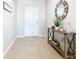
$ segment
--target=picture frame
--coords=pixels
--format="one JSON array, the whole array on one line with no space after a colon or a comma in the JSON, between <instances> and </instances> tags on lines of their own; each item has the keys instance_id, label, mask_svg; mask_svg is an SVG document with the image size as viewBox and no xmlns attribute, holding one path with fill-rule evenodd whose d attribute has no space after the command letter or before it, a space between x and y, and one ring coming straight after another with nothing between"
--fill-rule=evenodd
<instances>
[{"instance_id":1,"label":"picture frame","mask_svg":"<svg viewBox=\"0 0 79 59\"><path fill-rule=\"evenodd\" d=\"M3 9L10 13L12 13L12 8L9 4L4 1L3 2Z\"/></svg>"}]
</instances>

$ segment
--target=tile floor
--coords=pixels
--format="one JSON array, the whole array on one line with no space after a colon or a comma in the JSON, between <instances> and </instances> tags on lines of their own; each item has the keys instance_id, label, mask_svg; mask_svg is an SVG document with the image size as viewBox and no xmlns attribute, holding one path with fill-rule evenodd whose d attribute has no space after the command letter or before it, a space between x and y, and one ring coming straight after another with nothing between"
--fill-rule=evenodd
<instances>
[{"instance_id":1,"label":"tile floor","mask_svg":"<svg viewBox=\"0 0 79 59\"><path fill-rule=\"evenodd\" d=\"M4 59L62 59L62 58L51 46L47 43L47 39L42 37L25 37L23 38L17 38L17 39L13 45L12 47L7 54Z\"/></svg>"}]
</instances>

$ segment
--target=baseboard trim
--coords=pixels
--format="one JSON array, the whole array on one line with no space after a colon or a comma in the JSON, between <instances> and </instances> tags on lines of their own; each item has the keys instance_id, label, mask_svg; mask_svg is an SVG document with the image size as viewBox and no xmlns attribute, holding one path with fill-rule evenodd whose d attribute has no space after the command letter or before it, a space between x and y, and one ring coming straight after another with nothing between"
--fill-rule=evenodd
<instances>
[{"instance_id":1,"label":"baseboard trim","mask_svg":"<svg viewBox=\"0 0 79 59\"><path fill-rule=\"evenodd\" d=\"M5 57L7 53L10 49L14 43L16 39L14 39L9 45L7 49L3 52L3 57Z\"/></svg>"},{"instance_id":2,"label":"baseboard trim","mask_svg":"<svg viewBox=\"0 0 79 59\"><path fill-rule=\"evenodd\" d=\"M40 37L47 37L44 35L37 35Z\"/></svg>"},{"instance_id":3,"label":"baseboard trim","mask_svg":"<svg viewBox=\"0 0 79 59\"><path fill-rule=\"evenodd\" d=\"M32 36L16 36L17 38L26 37L34 37ZM37 37L48 37L45 35L37 35Z\"/></svg>"},{"instance_id":4,"label":"baseboard trim","mask_svg":"<svg viewBox=\"0 0 79 59\"><path fill-rule=\"evenodd\" d=\"M24 36L15 36L18 37L26 37Z\"/></svg>"}]
</instances>

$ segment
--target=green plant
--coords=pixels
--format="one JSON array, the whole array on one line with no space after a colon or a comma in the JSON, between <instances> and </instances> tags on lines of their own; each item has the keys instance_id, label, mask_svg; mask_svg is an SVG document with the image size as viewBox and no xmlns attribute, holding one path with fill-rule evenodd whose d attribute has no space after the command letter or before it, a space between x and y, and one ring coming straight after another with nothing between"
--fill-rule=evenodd
<instances>
[{"instance_id":1,"label":"green plant","mask_svg":"<svg viewBox=\"0 0 79 59\"><path fill-rule=\"evenodd\" d=\"M59 20L55 20L55 26L58 27L60 26L60 24Z\"/></svg>"},{"instance_id":2,"label":"green plant","mask_svg":"<svg viewBox=\"0 0 79 59\"><path fill-rule=\"evenodd\" d=\"M61 23L60 20L62 19L60 17L56 17L55 23L54 21L56 27L59 27Z\"/></svg>"}]
</instances>

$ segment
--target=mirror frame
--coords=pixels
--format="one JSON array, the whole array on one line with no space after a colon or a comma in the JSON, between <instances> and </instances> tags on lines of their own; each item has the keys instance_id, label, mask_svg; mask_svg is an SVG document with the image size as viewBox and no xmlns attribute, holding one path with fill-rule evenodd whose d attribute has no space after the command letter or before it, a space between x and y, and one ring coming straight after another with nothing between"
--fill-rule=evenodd
<instances>
[{"instance_id":1,"label":"mirror frame","mask_svg":"<svg viewBox=\"0 0 79 59\"><path fill-rule=\"evenodd\" d=\"M55 9L55 15L56 17L60 17L62 21L63 20L66 18L66 17L68 13L68 9L69 9L67 1L63 0L65 1L62 0L60 2L59 0L59 4L58 2ZM58 8L62 3L64 7L64 14L61 15L63 16L59 16L57 13Z\"/></svg>"}]
</instances>

